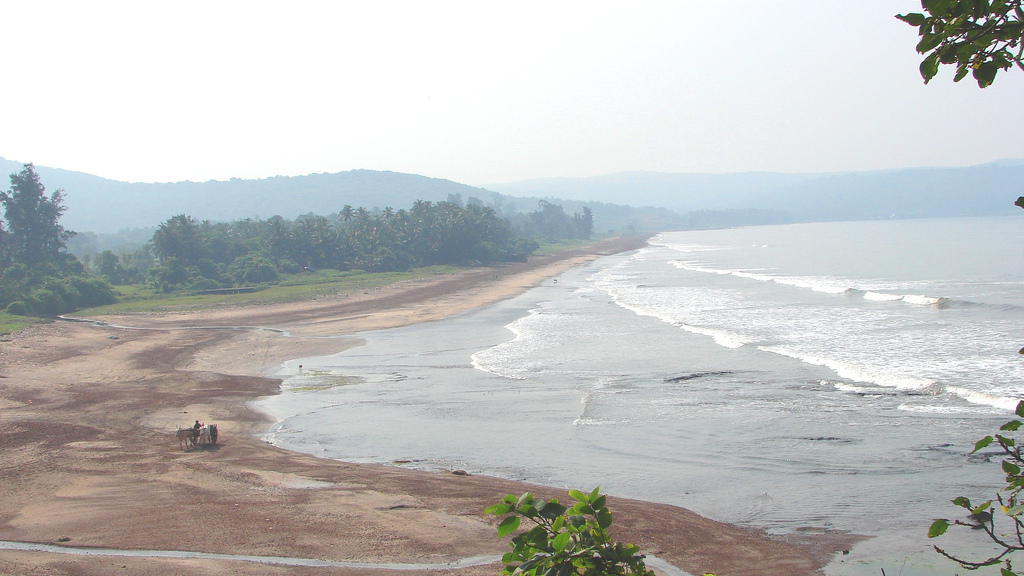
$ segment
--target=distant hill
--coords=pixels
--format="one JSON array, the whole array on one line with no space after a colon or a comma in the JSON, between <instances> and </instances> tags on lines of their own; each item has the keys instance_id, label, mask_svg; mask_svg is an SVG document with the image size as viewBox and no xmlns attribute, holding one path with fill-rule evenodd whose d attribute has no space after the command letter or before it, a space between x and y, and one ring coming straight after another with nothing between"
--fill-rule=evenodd
<instances>
[{"instance_id":1,"label":"distant hill","mask_svg":"<svg viewBox=\"0 0 1024 576\"><path fill-rule=\"evenodd\" d=\"M792 221L817 221L1010 214L1019 213L1012 202L1024 193L1024 160L1005 160L983 165L961 168L919 168L871 172L792 174L761 172L722 174L678 174L647 172L627 172L587 178L556 178L487 185L488 189L511 195L527 195L619 202L628 197L630 204L661 206L677 212L759 209L788 214Z\"/></svg>"},{"instance_id":2,"label":"distant hill","mask_svg":"<svg viewBox=\"0 0 1024 576\"><path fill-rule=\"evenodd\" d=\"M417 199L435 201L446 200L449 195L476 196L486 201L495 193L451 181L409 174L363 170L292 177L277 176L266 179L167 183L129 183L110 180L82 173L37 166L37 172L48 190L65 188L67 210L63 222L67 228L80 231L111 232L127 227L151 227L177 214L186 213L199 220L226 221L251 217L267 218L277 214L290 219L309 212L320 214L337 213L346 203L354 206L408 208ZM22 170L22 163L0 159L0 167L5 175Z\"/></svg>"},{"instance_id":3,"label":"distant hill","mask_svg":"<svg viewBox=\"0 0 1024 576\"><path fill-rule=\"evenodd\" d=\"M553 178L475 187L442 179L392 172L364 170L251 180L163 183L126 183L72 171L36 166L47 189L66 189L64 225L73 231L107 233L129 228L150 228L176 214L185 213L201 220L225 221L278 215L288 218L311 212L324 215L336 213L344 206L409 208L415 200L441 201L457 194L464 201L475 196L505 215L536 210L541 199L561 205L570 215L588 205L594 213L597 232L717 227L787 222L1017 214L1013 201L1024 193L1024 160L1006 160L965 168L920 168L871 172L792 174L761 172L726 174L682 174L630 172L587 178ZM23 164L0 158L2 175L20 171Z\"/></svg>"}]
</instances>

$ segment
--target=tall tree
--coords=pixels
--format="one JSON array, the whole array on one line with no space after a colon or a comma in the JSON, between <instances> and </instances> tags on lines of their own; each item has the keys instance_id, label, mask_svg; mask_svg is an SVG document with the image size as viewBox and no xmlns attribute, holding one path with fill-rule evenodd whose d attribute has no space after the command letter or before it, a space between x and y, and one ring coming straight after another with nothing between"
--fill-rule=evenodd
<instances>
[{"instance_id":1,"label":"tall tree","mask_svg":"<svg viewBox=\"0 0 1024 576\"><path fill-rule=\"evenodd\" d=\"M56 190L47 198L44 187L35 171L32 163L24 165L24 169L19 173L10 175L11 189L5 192L0 192L0 200L4 207L4 214L9 230L6 237L7 251L13 261L32 266L44 263L61 261L60 254L65 248L66 241L75 233L63 229L59 221L65 210L63 203L64 195L62 190Z\"/></svg>"},{"instance_id":2,"label":"tall tree","mask_svg":"<svg viewBox=\"0 0 1024 576\"><path fill-rule=\"evenodd\" d=\"M178 258L185 266L196 265L205 253L204 238L200 232L199 227L193 218L184 214L179 214L160 224L152 239L155 253L162 263L169 258Z\"/></svg>"}]
</instances>

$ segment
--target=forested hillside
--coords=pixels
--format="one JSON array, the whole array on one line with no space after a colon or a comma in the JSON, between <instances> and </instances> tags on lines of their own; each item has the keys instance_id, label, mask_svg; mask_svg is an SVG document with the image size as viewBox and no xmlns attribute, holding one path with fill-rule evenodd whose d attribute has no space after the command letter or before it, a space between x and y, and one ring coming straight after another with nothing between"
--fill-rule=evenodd
<instances>
[{"instance_id":1,"label":"forested hillside","mask_svg":"<svg viewBox=\"0 0 1024 576\"><path fill-rule=\"evenodd\" d=\"M328 215L338 213L344 205L362 206L368 209L410 209L416 200L488 205L500 216L511 219L540 209L546 203L562 206L567 213L580 213L585 206L593 212L593 232L608 233L816 221L1014 214L1011 201L1020 195L1020 183L1024 181L1024 161L1007 161L962 168L922 168L885 171L813 174L749 173L723 174L676 174L633 172L586 178L558 178L490 185L488 189L410 174L364 170L293 177L280 176L256 180L162 183L123 183L82 173L42 167L36 169L51 189L65 189L65 226L78 232L111 233L130 228L151 229L171 215L185 213L200 221L227 222L246 218L257 220L279 216L290 220L309 213ZM0 159L0 168L10 174L19 171L22 164Z\"/></svg>"},{"instance_id":2,"label":"forested hillside","mask_svg":"<svg viewBox=\"0 0 1024 576\"><path fill-rule=\"evenodd\" d=\"M128 229L151 229L173 214L185 213L196 219L224 222L241 219L265 219L275 216L291 219L310 213L325 215L338 213L344 205L362 206L368 209L410 209L417 200L434 202L447 201L482 204L492 207L502 217L510 218L538 210L544 201L560 205L569 213L582 212L583 206L591 206L595 212L594 231L600 233L615 231L668 229L681 227L685 223L679 215L663 208L633 207L613 203L567 202L551 197L516 198L446 180L402 173L363 170L292 177L279 176L257 180L232 179L227 181L161 183L134 183L120 182L82 173L39 166L35 169L50 189L64 189L67 210L63 221L68 228L81 232L108 234ZM23 164L0 158L0 168L5 176L20 171Z\"/></svg>"}]
</instances>

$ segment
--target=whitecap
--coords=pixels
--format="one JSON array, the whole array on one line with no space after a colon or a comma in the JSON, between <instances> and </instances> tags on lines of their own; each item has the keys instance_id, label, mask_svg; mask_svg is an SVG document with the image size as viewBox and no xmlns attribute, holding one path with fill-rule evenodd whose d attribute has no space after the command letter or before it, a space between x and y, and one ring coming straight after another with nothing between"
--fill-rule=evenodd
<instances>
[{"instance_id":1,"label":"whitecap","mask_svg":"<svg viewBox=\"0 0 1024 576\"><path fill-rule=\"evenodd\" d=\"M868 301L899 301L903 299L903 295L890 294L872 291L868 291L864 294L863 298Z\"/></svg>"}]
</instances>

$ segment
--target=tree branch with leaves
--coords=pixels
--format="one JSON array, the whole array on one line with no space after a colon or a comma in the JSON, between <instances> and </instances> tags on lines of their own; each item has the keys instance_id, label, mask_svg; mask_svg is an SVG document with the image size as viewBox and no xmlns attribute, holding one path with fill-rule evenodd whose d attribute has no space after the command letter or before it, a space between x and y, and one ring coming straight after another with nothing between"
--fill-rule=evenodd
<instances>
[{"instance_id":1,"label":"tree branch with leaves","mask_svg":"<svg viewBox=\"0 0 1024 576\"><path fill-rule=\"evenodd\" d=\"M1005 434L994 434L981 439L975 445L972 454L994 444L1004 453L1001 467L1005 475L1005 484L993 499L974 505L969 498L960 495L951 502L968 512L962 519L936 519L929 528L928 537L935 538L945 534L951 526L962 526L981 532L1000 549L997 554L981 560L967 560L936 546L932 546L938 553L957 562L969 570L1003 563L1002 576L1016 576L1010 558L1013 553L1024 551L1024 501L1021 496L1024 486L1024 456L1015 438ZM1024 424L1021 420L1016 419L1007 422L1000 427L1000 433L1017 432ZM1017 404L1015 414L1024 419L1024 400Z\"/></svg>"},{"instance_id":2,"label":"tree branch with leaves","mask_svg":"<svg viewBox=\"0 0 1024 576\"><path fill-rule=\"evenodd\" d=\"M1015 66L1024 71L1024 40L1024 0L922 0L923 12L897 15L898 19L918 28L920 40L915 49L926 56L920 65L920 72L926 84L936 75L940 65L954 65L956 69L954 80L958 82L970 73L982 89L991 85L998 72Z\"/></svg>"},{"instance_id":3,"label":"tree branch with leaves","mask_svg":"<svg viewBox=\"0 0 1024 576\"><path fill-rule=\"evenodd\" d=\"M534 523L531 528L513 537L511 541L512 550L501 558L505 566L501 574L519 576L654 576L653 571L648 570L637 546L613 541L608 531L612 521L612 515L606 504L606 496L599 494L599 487L588 494L573 489L568 495L576 501L572 507L563 506L556 498L549 501L536 498L529 492L518 497L512 494L507 495L502 501L486 509L486 513L504 517L498 527L499 539L520 529L522 518Z\"/></svg>"}]
</instances>

